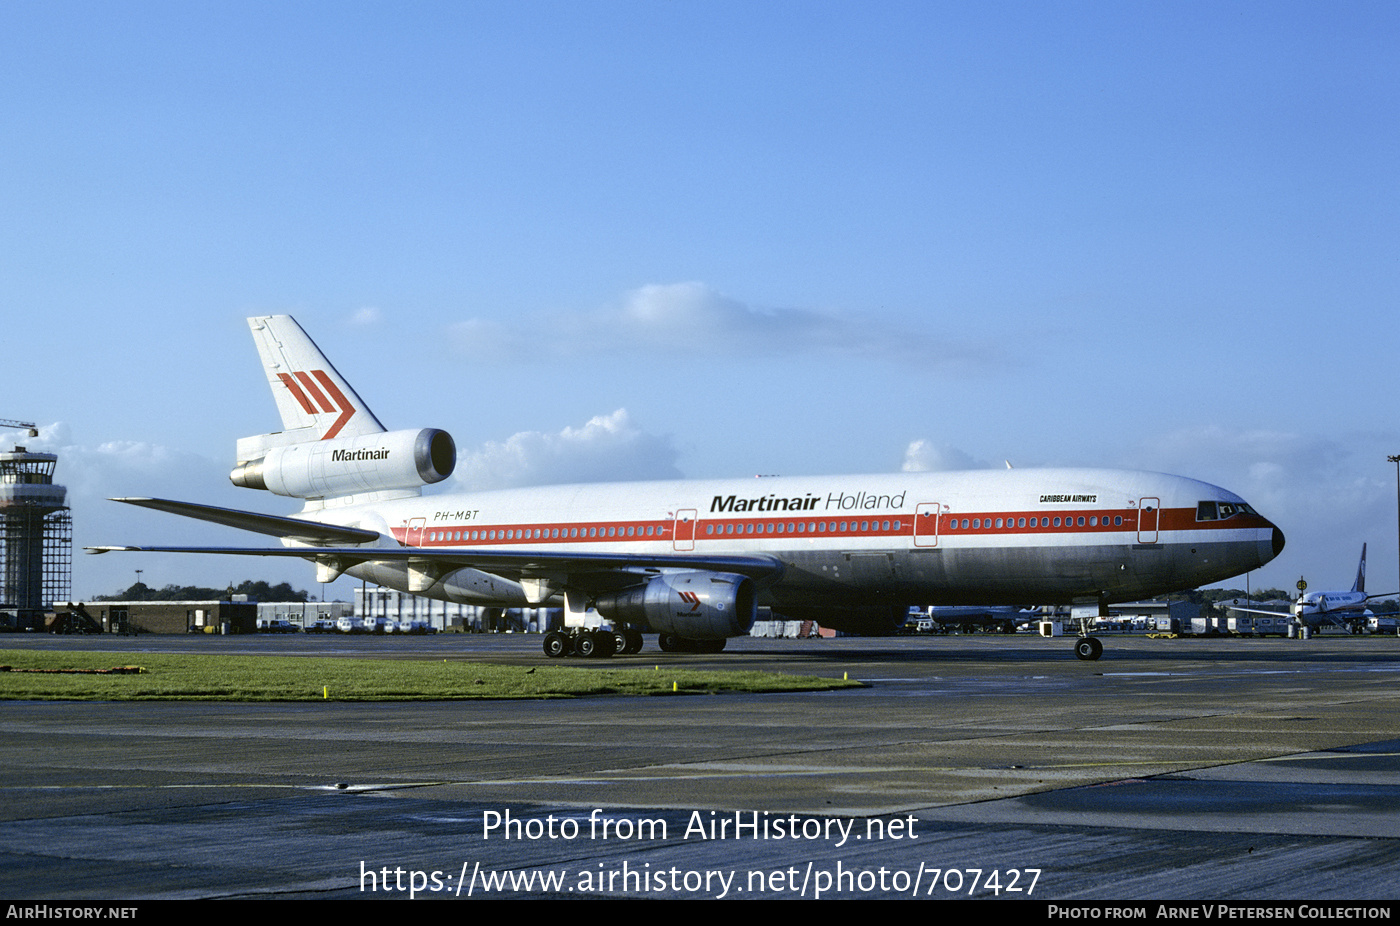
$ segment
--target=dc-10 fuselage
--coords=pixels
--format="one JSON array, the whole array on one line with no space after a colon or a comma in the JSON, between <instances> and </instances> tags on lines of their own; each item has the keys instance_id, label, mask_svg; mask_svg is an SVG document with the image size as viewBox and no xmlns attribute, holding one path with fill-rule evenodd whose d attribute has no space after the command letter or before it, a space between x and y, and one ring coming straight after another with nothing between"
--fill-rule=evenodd
<instances>
[{"instance_id":1,"label":"dc-10 fuselage","mask_svg":"<svg viewBox=\"0 0 1400 926\"><path fill-rule=\"evenodd\" d=\"M760 584L759 603L794 617L820 612L822 623L840 629L885 631L908 604L1108 603L1131 600L1218 581L1264 565L1282 548L1282 533L1232 493L1196 480L1156 473L1085 469L1030 469L833 477L769 477L747 480L588 484L423 497L383 503L371 511L320 513L322 519L370 525L405 546L437 551L531 550L562 555L607 551L662 557L674 554L772 557L782 565L779 574ZM505 602L500 586L448 580L442 590L452 601L519 606L531 603L523 587ZM403 567L378 562L349 571L384 584L404 584ZM1197 520L1202 501L1233 503L1240 513L1226 519Z\"/></svg>"}]
</instances>

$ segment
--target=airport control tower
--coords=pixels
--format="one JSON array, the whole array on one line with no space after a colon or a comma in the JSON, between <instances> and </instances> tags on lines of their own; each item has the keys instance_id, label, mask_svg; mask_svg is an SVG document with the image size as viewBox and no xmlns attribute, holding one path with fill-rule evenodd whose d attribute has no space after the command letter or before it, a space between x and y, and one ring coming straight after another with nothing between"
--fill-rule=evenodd
<instances>
[{"instance_id":1,"label":"airport control tower","mask_svg":"<svg viewBox=\"0 0 1400 926\"><path fill-rule=\"evenodd\" d=\"M45 612L57 601L68 600L71 584L71 517L65 504L66 488L52 483L57 457L53 454L28 452L24 446L15 446L10 452L0 452L0 577L4 578L0 593L0 630L42 629ZM37 437L33 424L0 419L0 427L27 427Z\"/></svg>"}]
</instances>

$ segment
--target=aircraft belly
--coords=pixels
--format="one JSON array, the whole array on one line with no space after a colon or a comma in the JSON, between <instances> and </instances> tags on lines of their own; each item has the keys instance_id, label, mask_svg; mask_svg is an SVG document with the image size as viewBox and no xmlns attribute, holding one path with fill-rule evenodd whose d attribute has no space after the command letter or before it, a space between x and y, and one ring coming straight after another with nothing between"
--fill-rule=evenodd
<instances>
[{"instance_id":1,"label":"aircraft belly","mask_svg":"<svg viewBox=\"0 0 1400 926\"><path fill-rule=\"evenodd\" d=\"M1195 587L1229 579L1264 565L1274 556L1270 541L1241 538L1220 541L1198 542L1177 544L1175 554L1177 575L1189 577L1189 587Z\"/></svg>"},{"instance_id":2,"label":"aircraft belly","mask_svg":"<svg viewBox=\"0 0 1400 926\"><path fill-rule=\"evenodd\" d=\"M1120 545L1088 547L1045 547L945 548L934 551L916 551L908 554L904 573L909 583L929 589L933 594L919 598L920 603L939 604L1045 604L1069 602L1087 595L1114 594L1122 587L1127 577L1124 567L1126 546Z\"/></svg>"},{"instance_id":3,"label":"aircraft belly","mask_svg":"<svg viewBox=\"0 0 1400 926\"><path fill-rule=\"evenodd\" d=\"M1067 603L1090 596L1119 601L1174 591L1184 578L1201 585L1216 578L1201 579L1205 560L1219 560L1224 579L1241 571L1230 554L1213 548L1124 543L1089 546L985 547L947 547L879 552L788 553L781 556L787 568L780 583L768 590L766 597L776 603L799 601L817 595L856 602L870 600L871 596L904 600L917 604L1036 604Z\"/></svg>"},{"instance_id":4,"label":"aircraft belly","mask_svg":"<svg viewBox=\"0 0 1400 926\"><path fill-rule=\"evenodd\" d=\"M766 606L803 606L822 601L837 607L862 607L888 603L994 605L1064 604L1096 597L1108 602L1133 600L1227 579L1259 564L1259 540L1242 538L1219 541L1195 536L1188 542L1126 543L1087 545L913 547L899 550L796 550L774 554L785 564L781 580L760 589L760 603ZM391 588L461 603L505 607L530 605L522 584L478 569L460 568L438 575L404 563L377 562L350 567L350 574Z\"/></svg>"},{"instance_id":5,"label":"aircraft belly","mask_svg":"<svg viewBox=\"0 0 1400 926\"><path fill-rule=\"evenodd\" d=\"M832 598L839 600L852 599L861 589L853 580L853 573L840 554L823 551L787 551L779 555L785 566L782 578L779 582L760 589L760 601L765 604L803 601L813 597Z\"/></svg>"}]
</instances>

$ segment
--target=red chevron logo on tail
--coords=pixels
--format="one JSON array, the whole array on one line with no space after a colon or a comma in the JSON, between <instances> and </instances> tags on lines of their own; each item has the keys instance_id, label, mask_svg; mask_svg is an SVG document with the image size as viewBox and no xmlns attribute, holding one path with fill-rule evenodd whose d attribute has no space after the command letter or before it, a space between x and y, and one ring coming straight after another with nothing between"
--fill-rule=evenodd
<instances>
[{"instance_id":1,"label":"red chevron logo on tail","mask_svg":"<svg viewBox=\"0 0 1400 926\"><path fill-rule=\"evenodd\" d=\"M354 406L323 370L314 370L309 373L297 372L293 374L279 373L279 378L308 415L339 412L339 417L323 436L322 440L334 438L355 414Z\"/></svg>"}]
</instances>

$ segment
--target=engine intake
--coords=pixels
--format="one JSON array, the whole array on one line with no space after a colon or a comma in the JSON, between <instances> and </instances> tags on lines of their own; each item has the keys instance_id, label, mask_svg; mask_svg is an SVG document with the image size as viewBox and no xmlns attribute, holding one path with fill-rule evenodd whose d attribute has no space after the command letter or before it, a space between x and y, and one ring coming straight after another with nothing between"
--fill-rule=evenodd
<instances>
[{"instance_id":1,"label":"engine intake","mask_svg":"<svg viewBox=\"0 0 1400 926\"><path fill-rule=\"evenodd\" d=\"M455 444L448 433L437 428L388 432L299 443L274 448L258 459L240 463L229 476L235 485L271 491L276 494L307 499L334 497L374 491L415 489L447 479L455 467Z\"/></svg>"},{"instance_id":2,"label":"engine intake","mask_svg":"<svg viewBox=\"0 0 1400 926\"><path fill-rule=\"evenodd\" d=\"M752 626L757 612L756 595L753 581L742 575L698 571L657 575L643 585L600 596L594 604L598 612L611 620L648 626L654 631L696 640L713 640L746 634Z\"/></svg>"}]
</instances>

